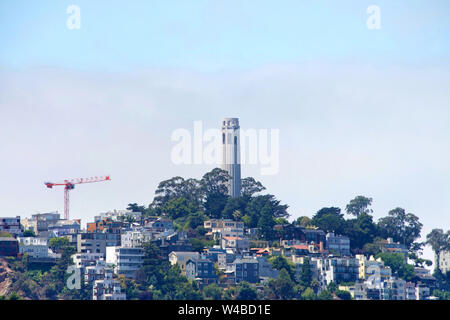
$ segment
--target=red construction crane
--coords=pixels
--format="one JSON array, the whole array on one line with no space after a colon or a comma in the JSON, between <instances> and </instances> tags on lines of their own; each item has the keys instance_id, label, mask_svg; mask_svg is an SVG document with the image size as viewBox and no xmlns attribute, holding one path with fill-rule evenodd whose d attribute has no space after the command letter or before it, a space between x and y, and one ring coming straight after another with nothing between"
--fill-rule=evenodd
<instances>
[{"instance_id":1,"label":"red construction crane","mask_svg":"<svg viewBox=\"0 0 450 320\"><path fill-rule=\"evenodd\" d=\"M55 183L49 182L44 182L48 189L49 188L53 188L53 186L64 186L64 218L68 220L69 218L69 191L73 189L74 189L76 184L91 183L97 182L108 181L110 180L110 176L99 176L101 177L81 178L77 179L65 180L62 182Z\"/></svg>"}]
</instances>

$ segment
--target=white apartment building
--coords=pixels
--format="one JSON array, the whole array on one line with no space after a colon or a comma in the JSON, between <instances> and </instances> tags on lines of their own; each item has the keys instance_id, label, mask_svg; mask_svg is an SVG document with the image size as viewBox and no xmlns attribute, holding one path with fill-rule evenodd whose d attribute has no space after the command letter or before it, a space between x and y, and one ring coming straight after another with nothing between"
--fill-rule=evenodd
<instances>
[{"instance_id":1,"label":"white apartment building","mask_svg":"<svg viewBox=\"0 0 450 320\"><path fill-rule=\"evenodd\" d=\"M52 258L59 258L61 254L56 254L49 248L48 244L48 240L45 238L23 237L17 238L19 245L19 254L26 254L31 257L39 259Z\"/></svg>"},{"instance_id":2,"label":"white apartment building","mask_svg":"<svg viewBox=\"0 0 450 320\"><path fill-rule=\"evenodd\" d=\"M138 230L132 230L122 233L121 238L121 246L124 247L142 247L142 246L145 242L149 242L153 237L152 232L144 229L140 229Z\"/></svg>"},{"instance_id":3,"label":"white apartment building","mask_svg":"<svg viewBox=\"0 0 450 320\"><path fill-rule=\"evenodd\" d=\"M95 266L97 262L97 261L106 259L105 258L105 254L101 253L77 253L73 255L72 254L72 259L77 268L85 268L91 266Z\"/></svg>"},{"instance_id":4,"label":"white apartment building","mask_svg":"<svg viewBox=\"0 0 450 320\"><path fill-rule=\"evenodd\" d=\"M114 266L114 272L117 274L122 274L129 278L133 278L137 270L139 270L143 263L143 258L144 254L142 248L120 247L115 246L113 247L106 247L106 260L107 264Z\"/></svg>"}]
</instances>

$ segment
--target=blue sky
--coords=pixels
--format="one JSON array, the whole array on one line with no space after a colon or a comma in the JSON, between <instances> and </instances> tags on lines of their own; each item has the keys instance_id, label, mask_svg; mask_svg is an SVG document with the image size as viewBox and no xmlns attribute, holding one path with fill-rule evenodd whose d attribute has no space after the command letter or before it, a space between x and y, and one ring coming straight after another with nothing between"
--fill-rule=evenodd
<instances>
[{"instance_id":1,"label":"blue sky","mask_svg":"<svg viewBox=\"0 0 450 320\"><path fill-rule=\"evenodd\" d=\"M137 1L43 1L33 2L21 0L15 1L1 1L0 8L2 49L0 57L3 66L21 67L36 65L47 65L86 69L123 70L146 67L180 67L204 70L220 70L232 68L250 68L270 63L319 59L331 61L366 61L372 63L428 63L447 62L450 51L448 36L450 21L447 16L450 6L448 1L296 1L207 1L203 0ZM374 3L382 9L382 29L374 31L366 29L366 7ZM65 26L68 15L65 8L76 3L81 9L81 30L69 30Z\"/></svg>"},{"instance_id":2,"label":"blue sky","mask_svg":"<svg viewBox=\"0 0 450 320\"><path fill-rule=\"evenodd\" d=\"M158 182L176 175L198 178L213 167L205 165L174 165L171 161L171 133L178 128L192 129L193 121L202 120L206 128L218 128L223 117L239 117L242 128L275 128L280 130L280 173L273 176L260 176L258 166L243 166L243 176L254 176L283 202L289 204L292 217L311 215L324 206L344 206L359 193L374 198L374 215L377 220L398 205L417 215L424 225L423 236L434 227L450 229L450 157L448 120L450 116L450 25L448 1L265 1L193 1L39 1L5 0L0 3L0 216L28 216L36 212L63 211L63 191L45 189L43 181L111 174L112 182L81 186L71 194L71 213L86 223L100 212L125 207L129 202L150 203ZM81 8L81 30L68 30L66 8L73 3ZM366 8L374 3L381 8L381 30L368 30Z\"/></svg>"}]
</instances>

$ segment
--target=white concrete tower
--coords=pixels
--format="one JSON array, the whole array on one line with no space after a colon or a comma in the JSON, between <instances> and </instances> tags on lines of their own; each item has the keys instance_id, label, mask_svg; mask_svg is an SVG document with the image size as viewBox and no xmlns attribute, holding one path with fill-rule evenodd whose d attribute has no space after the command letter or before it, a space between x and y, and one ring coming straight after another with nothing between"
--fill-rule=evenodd
<instances>
[{"instance_id":1,"label":"white concrete tower","mask_svg":"<svg viewBox=\"0 0 450 320\"><path fill-rule=\"evenodd\" d=\"M223 152L222 169L227 171L232 178L229 184L228 188L229 194L233 197L237 197L241 196L241 176L240 153L240 133L239 118L225 118L222 123L222 138Z\"/></svg>"}]
</instances>

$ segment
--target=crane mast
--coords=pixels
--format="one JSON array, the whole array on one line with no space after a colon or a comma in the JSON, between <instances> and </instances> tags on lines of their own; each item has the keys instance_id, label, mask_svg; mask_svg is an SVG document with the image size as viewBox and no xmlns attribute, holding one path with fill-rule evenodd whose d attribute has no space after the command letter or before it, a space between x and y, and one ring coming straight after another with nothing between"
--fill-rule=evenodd
<instances>
[{"instance_id":1,"label":"crane mast","mask_svg":"<svg viewBox=\"0 0 450 320\"><path fill-rule=\"evenodd\" d=\"M111 181L110 176L101 176L99 177L81 178L73 179L69 179L65 180L62 182L55 183L51 182L47 182L43 183L48 187L46 188L52 188L55 186L64 186L64 219L68 220L69 218L69 206L70 194L70 190L74 189L76 184L92 183L106 181Z\"/></svg>"}]
</instances>

